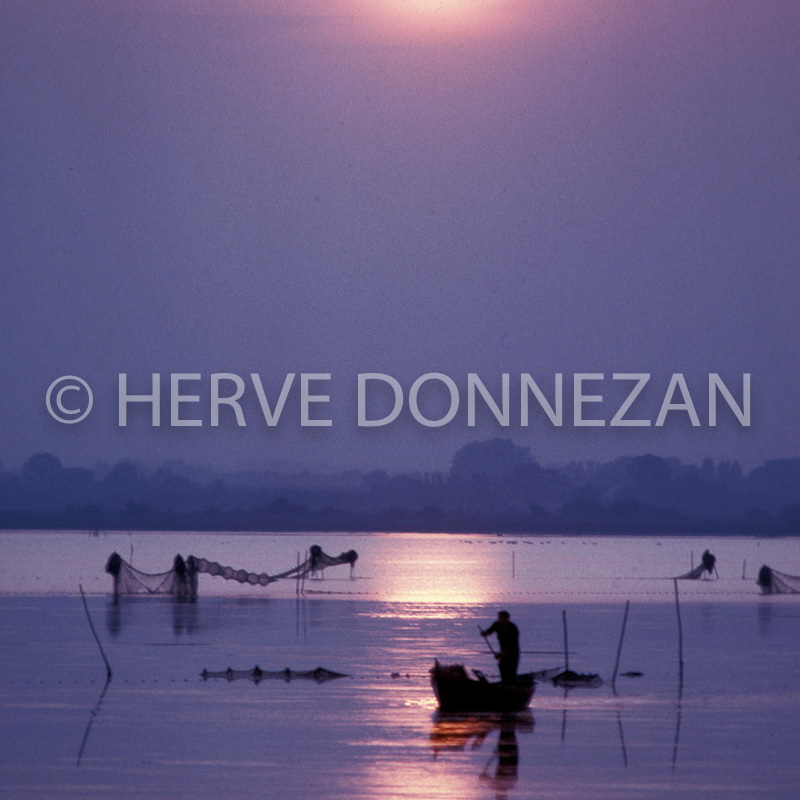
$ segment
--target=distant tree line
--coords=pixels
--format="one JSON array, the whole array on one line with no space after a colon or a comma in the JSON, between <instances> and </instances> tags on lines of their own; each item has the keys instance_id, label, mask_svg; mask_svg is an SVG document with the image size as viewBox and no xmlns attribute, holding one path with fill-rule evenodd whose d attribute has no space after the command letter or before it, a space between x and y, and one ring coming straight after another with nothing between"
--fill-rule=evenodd
<instances>
[{"instance_id":1,"label":"distant tree line","mask_svg":"<svg viewBox=\"0 0 800 800\"><path fill-rule=\"evenodd\" d=\"M65 467L57 457L46 453L34 455L17 471L0 470L0 528L16 528L170 530L351 531L355 530L550 533L693 533L792 535L800 533L800 458L768 461L746 474L737 462L706 459L699 465L648 454L606 462L575 462L559 467L542 467L526 449L501 438L467 444L456 452L448 472L390 474L384 471L344 471L336 474L268 471L219 474L179 462L167 462L152 470L128 461L93 468Z\"/></svg>"}]
</instances>

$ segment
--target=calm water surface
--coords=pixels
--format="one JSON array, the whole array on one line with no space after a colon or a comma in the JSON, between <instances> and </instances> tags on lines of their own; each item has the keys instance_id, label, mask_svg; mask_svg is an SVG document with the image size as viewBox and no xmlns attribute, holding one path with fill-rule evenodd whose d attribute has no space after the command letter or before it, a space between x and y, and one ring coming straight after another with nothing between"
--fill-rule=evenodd
<instances>
[{"instance_id":1,"label":"calm water surface","mask_svg":"<svg viewBox=\"0 0 800 800\"><path fill-rule=\"evenodd\" d=\"M11 797L338 798L508 798L733 797L796 798L800 780L800 597L761 597L753 579L761 563L800 575L800 546L796 540L368 535L83 534L55 533L0 533L0 794ZM530 713L508 720L490 717L442 718L436 713L427 671L436 656L492 672L495 664L477 630L495 617L499 604L508 607L522 632L523 670L564 666L562 613L566 611L570 667L606 678L603 688L566 691L540 683ZM293 582L253 588L201 575L198 601L184 604L158 598L126 598L114 605L103 565L113 549L145 571L166 570L177 551L256 571L280 572L316 542L332 555L354 547L361 554L352 579L347 567L330 568L323 580L307 582L302 597ZM248 669L257 664L264 670L328 668L349 676L322 684L302 680L202 680L201 670ZM679 582L684 668L681 682L673 576L689 570L707 546L718 556L719 580ZM78 593L80 583L88 594L89 609L114 672L109 684ZM610 685L627 600L631 605L618 672L642 672L641 677L618 677L615 692Z\"/></svg>"}]
</instances>

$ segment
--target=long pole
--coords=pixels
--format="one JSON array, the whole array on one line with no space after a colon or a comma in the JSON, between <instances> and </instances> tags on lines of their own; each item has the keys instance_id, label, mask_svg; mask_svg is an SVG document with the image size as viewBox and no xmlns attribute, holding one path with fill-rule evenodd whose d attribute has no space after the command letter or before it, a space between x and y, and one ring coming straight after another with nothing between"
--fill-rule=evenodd
<instances>
[{"instance_id":1,"label":"long pole","mask_svg":"<svg viewBox=\"0 0 800 800\"><path fill-rule=\"evenodd\" d=\"M615 686L615 682L616 678L621 655L629 608L630 603L629 599L626 603L622 626L618 647L613 675L611 683L613 689Z\"/></svg>"},{"instance_id":2,"label":"long pole","mask_svg":"<svg viewBox=\"0 0 800 800\"><path fill-rule=\"evenodd\" d=\"M562 618L563 632L564 646L565 666L565 670L569 670L569 655L568 642L567 621L566 612L565 608L562 612Z\"/></svg>"},{"instance_id":3,"label":"long pole","mask_svg":"<svg viewBox=\"0 0 800 800\"><path fill-rule=\"evenodd\" d=\"M305 585L307 573L307 569L303 569L302 572L300 590L300 594L304 596L305 590ZM304 566L308 564L308 549L305 553L305 559L303 562Z\"/></svg>"},{"instance_id":4,"label":"long pole","mask_svg":"<svg viewBox=\"0 0 800 800\"><path fill-rule=\"evenodd\" d=\"M681 684L683 679L683 656L682 633L682 628L680 611L677 579L673 579L674 587L676 610L678 625L679 665L679 673Z\"/></svg>"},{"instance_id":5,"label":"long pole","mask_svg":"<svg viewBox=\"0 0 800 800\"><path fill-rule=\"evenodd\" d=\"M89 611L83 589L81 584L79 584L80 592L84 607L90 627L98 646L106 667L108 680L110 680L112 676L112 670L94 626Z\"/></svg>"},{"instance_id":6,"label":"long pole","mask_svg":"<svg viewBox=\"0 0 800 800\"><path fill-rule=\"evenodd\" d=\"M479 624L478 628L481 633L481 635L488 647L493 656L497 657L497 654L487 637L483 635L483 631Z\"/></svg>"},{"instance_id":7,"label":"long pole","mask_svg":"<svg viewBox=\"0 0 800 800\"><path fill-rule=\"evenodd\" d=\"M107 679L96 704L90 715L79 750L76 762L76 766L80 766L84 750L94 721L98 715L106 693L111 681L110 675Z\"/></svg>"}]
</instances>

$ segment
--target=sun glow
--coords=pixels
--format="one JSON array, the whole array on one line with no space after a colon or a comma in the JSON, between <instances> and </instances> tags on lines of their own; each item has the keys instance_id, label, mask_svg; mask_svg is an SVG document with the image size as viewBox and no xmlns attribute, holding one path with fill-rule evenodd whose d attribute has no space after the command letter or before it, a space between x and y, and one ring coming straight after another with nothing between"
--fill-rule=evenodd
<instances>
[{"instance_id":1,"label":"sun glow","mask_svg":"<svg viewBox=\"0 0 800 800\"><path fill-rule=\"evenodd\" d=\"M442 20L447 19L465 19L480 13L485 14L492 9L493 4L484 0L383 0L383 6L394 8L398 16L433 18Z\"/></svg>"},{"instance_id":2,"label":"sun glow","mask_svg":"<svg viewBox=\"0 0 800 800\"><path fill-rule=\"evenodd\" d=\"M515 4L514 0L371 0L361 7L381 29L396 36L429 39L492 34L508 22Z\"/></svg>"},{"instance_id":3,"label":"sun glow","mask_svg":"<svg viewBox=\"0 0 800 800\"><path fill-rule=\"evenodd\" d=\"M367 41L371 44L426 43L485 39L510 34L522 36L534 29L541 30L564 16L565 5L575 0L295 0L291 3L274 4L259 0L201 0L175 0L191 7L201 3L219 13L223 7L227 12L232 7L282 22L284 34L296 40L308 39L341 42Z\"/></svg>"}]
</instances>

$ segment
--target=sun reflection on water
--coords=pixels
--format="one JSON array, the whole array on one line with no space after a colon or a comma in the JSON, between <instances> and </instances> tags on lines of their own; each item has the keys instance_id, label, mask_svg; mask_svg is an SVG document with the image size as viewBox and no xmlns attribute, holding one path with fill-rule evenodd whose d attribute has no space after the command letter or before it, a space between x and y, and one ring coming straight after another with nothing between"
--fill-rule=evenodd
<instances>
[{"instance_id":1,"label":"sun reflection on water","mask_svg":"<svg viewBox=\"0 0 800 800\"><path fill-rule=\"evenodd\" d=\"M471 604L491 602L496 595L502 578L498 571L502 568L495 559L487 558L480 548L467 548L461 557L454 559L453 550L454 541L452 537L437 535L420 535L396 540L386 543L380 586L377 587L380 600L394 603L459 604Z\"/></svg>"}]
</instances>

